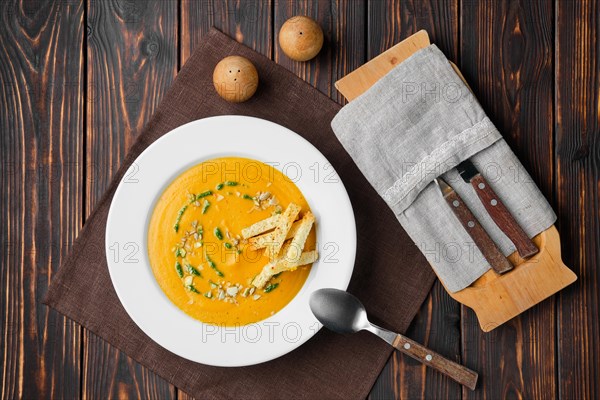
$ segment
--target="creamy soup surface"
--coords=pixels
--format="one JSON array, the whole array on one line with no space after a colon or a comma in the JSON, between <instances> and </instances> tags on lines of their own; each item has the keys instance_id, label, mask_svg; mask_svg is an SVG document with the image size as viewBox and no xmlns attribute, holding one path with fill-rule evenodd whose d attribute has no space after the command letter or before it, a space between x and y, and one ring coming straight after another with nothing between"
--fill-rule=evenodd
<instances>
[{"instance_id":1,"label":"creamy soup surface","mask_svg":"<svg viewBox=\"0 0 600 400\"><path fill-rule=\"evenodd\" d=\"M273 167L258 161L244 158L229 157L210 160L194 166L177 177L166 189L158 200L150 220L148 235L148 247L150 263L156 279L167 297L178 307L192 317L207 323L225 326L245 325L265 319L282 309L301 289L310 271L310 265L302 266L293 271L283 272L273 277L265 287L258 289L250 284L269 261L264 249L255 250L241 236L242 229L266 218L282 213L291 202L300 205L302 215L311 210L301 192L291 180ZM313 250L316 245L315 229L311 229L304 250Z\"/></svg>"}]
</instances>

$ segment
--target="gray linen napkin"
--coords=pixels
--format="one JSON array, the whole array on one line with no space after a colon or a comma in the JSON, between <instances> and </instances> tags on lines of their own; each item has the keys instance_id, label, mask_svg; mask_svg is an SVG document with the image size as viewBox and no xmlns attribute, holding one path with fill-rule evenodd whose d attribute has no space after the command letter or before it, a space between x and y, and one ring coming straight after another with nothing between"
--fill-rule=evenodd
<instances>
[{"instance_id":1,"label":"gray linen napkin","mask_svg":"<svg viewBox=\"0 0 600 400\"><path fill-rule=\"evenodd\" d=\"M507 255L515 251L515 247L488 215L471 186L461 179L454 167L464 160L470 158L528 235L532 237L550 227L556 219L553 210L463 81L455 72L442 52L434 44L416 53L396 67L366 92L343 108L332 121L332 127L336 135L371 184L387 203L411 238L425 255L446 288L451 292L462 290L486 272L490 266L451 210L433 181L435 177L442 176L459 194L503 253Z\"/></svg>"}]
</instances>

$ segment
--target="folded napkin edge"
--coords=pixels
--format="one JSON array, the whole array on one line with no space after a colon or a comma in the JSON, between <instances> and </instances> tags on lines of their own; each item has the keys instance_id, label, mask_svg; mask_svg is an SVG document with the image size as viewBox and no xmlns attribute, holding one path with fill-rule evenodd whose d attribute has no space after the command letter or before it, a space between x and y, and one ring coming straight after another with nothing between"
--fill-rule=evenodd
<instances>
[{"instance_id":1,"label":"folded napkin edge","mask_svg":"<svg viewBox=\"0 0 600 400\"><path fill-rule=\"evenodd\" d=\"M382 193L382 197L395 212L400 213L410 206L421 191L435 179L477 153L483 150L502 138L499 132L487 116L483 120L455 135L451 139L437 147L418 162L414 166Z\"/></svg>"}]
</instances>

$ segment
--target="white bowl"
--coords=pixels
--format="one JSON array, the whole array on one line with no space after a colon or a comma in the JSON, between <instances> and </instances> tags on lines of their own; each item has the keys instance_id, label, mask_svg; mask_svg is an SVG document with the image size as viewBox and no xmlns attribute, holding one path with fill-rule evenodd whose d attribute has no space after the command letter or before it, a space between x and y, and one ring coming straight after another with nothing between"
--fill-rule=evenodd
<instances>
[{"instance_id":1,"label":"white bowl","mask_svg":"<svg viewBox=\"0 0 600 400\"><path fill-rule=\"evenodd\" d=\"M309 309L309 296L315 290L328 287L346 290L352 274L356 250L356 229L353 211L346 191L338 175L322 154L306 140L284 127L262 119L239 116L223 116L198 120L179 127L160 138L143 152L127 171L115 193L108 216L105 247L110 275L118 297L133 321L154 341L171 352L192 361L215 366L241 366L261 363L283 355L302 345L322 327ZM158 199L170 182L187 169L206 160L226 156L235 156L255 159L271 165L292 179L304 195L317 219L317 245L321 257L313 265L304 286L291 302L268 319L253 324L237 327L221 327L203 323L187 315L171 302L162 291L155 279L149 263L147 244L147 230L151 214Z\"/></svg>"}]
</instances>

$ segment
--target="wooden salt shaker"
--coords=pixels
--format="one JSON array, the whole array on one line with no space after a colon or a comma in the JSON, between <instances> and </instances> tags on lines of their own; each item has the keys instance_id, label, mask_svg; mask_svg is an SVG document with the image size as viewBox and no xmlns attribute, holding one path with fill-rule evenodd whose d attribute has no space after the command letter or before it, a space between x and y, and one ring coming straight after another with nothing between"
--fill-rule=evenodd
<instances>
[{"instance_id":1,"label":"wooden salt shaker","mask_svg":"<svg viewBox=\"0 0 600 400\"><path fill-rule=\"evenodd\" d=\"M213 73L213 84L218 94L224 99L231 102L244 102L254 95L258 86L258 74L256 69L252 63L246 58L239 56L228 56L220 61L216 66Z\"/></svg>"}]
</instances>

